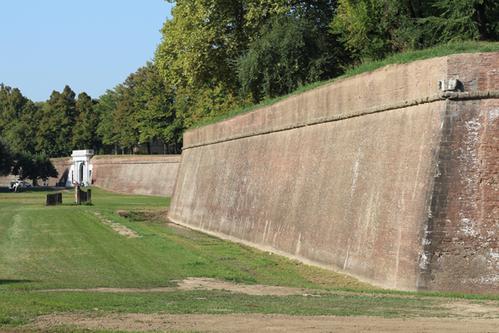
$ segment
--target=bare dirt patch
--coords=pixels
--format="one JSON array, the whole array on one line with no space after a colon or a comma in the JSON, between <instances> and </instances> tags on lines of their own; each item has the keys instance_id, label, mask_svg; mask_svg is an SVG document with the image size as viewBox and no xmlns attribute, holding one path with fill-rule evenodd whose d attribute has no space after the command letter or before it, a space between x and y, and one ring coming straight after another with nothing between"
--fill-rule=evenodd
<instances>
[{"instance_id":1,"label":"bare dirt patch","mask_svg":"<svg viewBox=\"0 0 499 333\"><path fill-rule=\"evenodd\" d=\"M98 212L93 213L97 216L102 223L108 226L116 232L121 235L130 238L136 238L140 237L140 235L134 231L123 225L105 218Z\"/></svg>"},{"instance_id":2,"label":"bare dirt patch","mask_svg":"<svg viewBox=\"0 0 499 333\"><path fill-rule=\"evenodd\" d=\"M38 317L32 325L38 329L46 329L61 326L71 326L86 329L99 329L129 331L167 331L171 330L184 331L215 332L368 332L404 332L408 333L437 332L459 333L464 332L496 332L499 325L499 320L489 319L465 319L467 320L428 318L394 319L371 317L302 316L250 314L220 315L179 315L157 314L115 314L95 317L83 314L57 314Z\"/></svg>"},{"instance_id":3,"label":"bare dirt patch","mask_svg":"<svg viewBox=\"0 0 499 333\"><path fill-rule=\"evenodd\" d=\"M306 297L320 297L330 295L367 295L358 292L317 290L299 288L275 286L261 285L257 284L253 285L241 284L209 278L199 277L190 277L183 280L173 281L178 285L174 287L136 288L110 288L102 287L98 288L76 289L54 289L38 290L41 292L91 292L114 293L146 293L183 291L220 290L241 294L261 296L281 296L300 295ZM497 302L487 301L452 300L447 303L442 303L441 306L449 311L447 312L454 317L499 319L499 308ZM404 298L415 298L415 295L391 295L391 297ZM384 297L387 295L379 294L370 294L371 297ZM422 299L435 300L435 298L427 297L419 297Z\"/></svg>"},{"instance_id":4,"label":"bare dirt patch","mask_svg":"<svg viewBox=\"0 0 499 333\"><path fill-rule=\"evenodd\" d=\"M307 290L306 289L274 286L258 285L246 285L240 284L208 278L198 278L193 277L178 281L176 280L178 287L137 288L96 288L78 289L74 288L68 289L53 289L39 290L45 292L92 292L115 293L136 293L159 292L170 292L180 290L188 291L197 290L224 290L236 293L251 295L260 295L283 296L293 295L314 296L318 296L316 291Z\"/></svg>"},{"instance_id":5,"label":"bare dirt patch","mask_svg":"<svg viewBox=\"0 0 499 333\"><path fill-rule=\"evenodd\" d=\"M176 287L134 288L102 288L74 289L53 289L39 290L39 292L91 292L114 293L164 293L182 290L183 291L222 290L237 294L241 294L261 296L281 296L300 295L306 297L325 297L328 295L344 295L348 296L359 295L367 295L356 292L340 291L314 290L298 288L262 285L250 285L240 284L208 278L191 277L186 279L177 281L171 281L177 283ZM443 302L439 304L446 312L450 316L457 318L499 319L499 310L498 303L493 301L451 300L448 303ZM391 295L391 297L404 298L415 298L415 295ZM377 298L387 296L382 294L372 294L371 297ZM435 298L425 297L421 297L421 299L435 300Z\"/></svg>"},{"instance_id":6,"label":"bare dirt patch","mask_svg":"<svg viewBox=\"0 0 499 333\"><path fill-rule=\"evenodd\" d=\"M314 292L306 289L286 287L261 285L249 285L232 283L227 281L223 281L210 278L188 278L178 282L178 288L181 290L224 290L236 293L251 295L268 295L277 296L300 295L304 295L309 296L314 294Z\"/></svg>"},{"instance_id":7,"label":"bare dirt patch","mask_svg":"<svg viewBox=\"0 0 499 333\"><path fill-rule=\"evenodd\" d=\"M443 305L449 309L450 309L452 313L461 316L465 317L469 317L492 318L499 319L499 309L497 303L489 302L483 302L477 303L469 301L454 301ZM499 332L499 325L497 328L497 332Z\"/></svg>"}]
</instances>

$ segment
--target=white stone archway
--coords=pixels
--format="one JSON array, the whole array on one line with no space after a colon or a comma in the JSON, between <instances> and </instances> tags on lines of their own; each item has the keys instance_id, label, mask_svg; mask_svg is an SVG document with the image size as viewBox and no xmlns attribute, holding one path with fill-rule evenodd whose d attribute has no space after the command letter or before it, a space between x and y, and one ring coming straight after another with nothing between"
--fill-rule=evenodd
<instances>
[{"instance_id":1,"label":"white stone archway","mask_svg":"<svg viewBox=\"0 0 499 333\"><path fill-rule=\"evenodd\" d=\"M92 182L92 166L90 162L91 159L94 154L94 150L74 150L72 154L72 165L70 169L66 186L73 186L76 184L83 186L90 186Z\"/></svg>"}]
</instances>

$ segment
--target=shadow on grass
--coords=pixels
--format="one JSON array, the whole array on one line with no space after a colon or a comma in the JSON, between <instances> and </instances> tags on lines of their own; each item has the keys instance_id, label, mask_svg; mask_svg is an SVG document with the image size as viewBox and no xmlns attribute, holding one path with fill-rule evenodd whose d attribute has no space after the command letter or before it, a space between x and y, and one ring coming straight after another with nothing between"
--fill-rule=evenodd
<instances>
[{"instance_id":1,"label":"shadow on grass","mask_svg":"<svg viewBox=\"0 0 499 333\"><path fill-rule=\"evenodd\" d=\"M34 280L20 279L0 279L0 286L3 285L15 284L28 283L35 282Z\"/></svg>"},{"instance_id":2,"label":"shadow on grass","mask_svg":"<svg viewBox=\"0 0 499 333\"><path fill-rule=\"evenodd\" d=\"M16 193L23 193L42 192L46 192L61 191L70 189L72 188L60 187L48 187L43 186L39 187L35 187L27 189L23 189ZM0 187L0 193L14 193L7 187Z\"/></svg>"}]
</instances>

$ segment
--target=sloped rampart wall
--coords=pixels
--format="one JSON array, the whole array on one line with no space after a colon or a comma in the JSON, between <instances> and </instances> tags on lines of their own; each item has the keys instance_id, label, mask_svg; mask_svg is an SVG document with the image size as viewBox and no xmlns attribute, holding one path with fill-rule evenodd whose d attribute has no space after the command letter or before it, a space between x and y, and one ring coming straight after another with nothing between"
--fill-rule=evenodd
<instances>
[{"instance_id":1,"label":"sloped rampart wall","mask_svg":"<svg viewBox=\"0 0 499 333\"><path fill-rule=\"evenodd\" d=\"M492 292L499 292L498 218L498 177L499 53L458 55L389 66L373 72L342 80L284 100L274 105L241 115L220 123L189 131L185 134L183 155L169 216L176 223L352 275L381 286L400 289L429 289ZM441 92L438 81L458 78L465 92Z\"/></svg>"},{"instance_id":2,"label":"sloped rampart wall","mask_svg":"<svg viewBox=\"0 0 499 333\"><path fill-rule=\"evenodd\" d=\"M91 161L93 169L92 173L93 185L115 192L164 196L172 196L176 178L180 162L180 155L146 155L116 156L96 155Z\"/></svg>"},{"instance_id":3,"label":"sloped rampart wall","mask_svg":"<svg viewBox=\"0 0 499 333\"><path fill-rule=\"evenodd\" d=\"M98 155L91 158L92 170L92 180L94 185L110 191L127 194L137 194L167 196L172 197L176 178L180 162L180 155ZM70 158L55 158L51 160L59 174L57 178L50 178L47 183L48 186L64 186L68 177L69 170L72 164L72 159ZM17 177L8 175L7 177L0 177L0 186L8 186L9 182Z\"/></svg>"}]
</instances>

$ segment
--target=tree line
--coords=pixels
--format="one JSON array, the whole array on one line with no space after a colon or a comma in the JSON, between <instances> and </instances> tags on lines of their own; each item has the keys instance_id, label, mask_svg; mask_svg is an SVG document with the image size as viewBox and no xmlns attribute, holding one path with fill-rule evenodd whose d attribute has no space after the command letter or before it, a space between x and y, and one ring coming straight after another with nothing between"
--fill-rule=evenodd
<instances>
[{"instance_id":1,"label":"tree line","mask_svg":"<svg viewBox=\"0 0 499 333\"><path fill-rule=\"evenodd\" d=\"M98 152L133 153L140 147L148 153L151 144L160 144L164 153L180 153L183 131L204 119L222 115L232 110L288 93L308 83L330 79L341 74L348 68L364 61L381 59L393 53L424 48L453 41L470 40L499 40L499 2L492 0L199 0L177 0L170 19L166 21L162 29L162 39L156 51L154 59L128 76L126 80L96 99L85 93L77 95L67 85L62 92L54 91L46 102L34 103L24 96L19 89L0 85L0 138L10 151L39 156L68 156L73 149L92 148Z\"/></svg>"},{"instance_id":2,"label":"tree line","mask_svg":"<svg viewBox=\"0 0 499 333\"><path fill-rule=\"evenodd\" d=\"M329 79L341 74L348 68L365 61L381 59L393 53L429 47L449 42L468 40L499 40L499 1L489 0L270 0L176 0L172 19L166 21L162 30L163 38L157 50L155 61L162 77L171 88L174 108L183 128L188 128L202 119L222 115L230 110L288 93L307 83Z\"/></svg>"}]
</instances>

